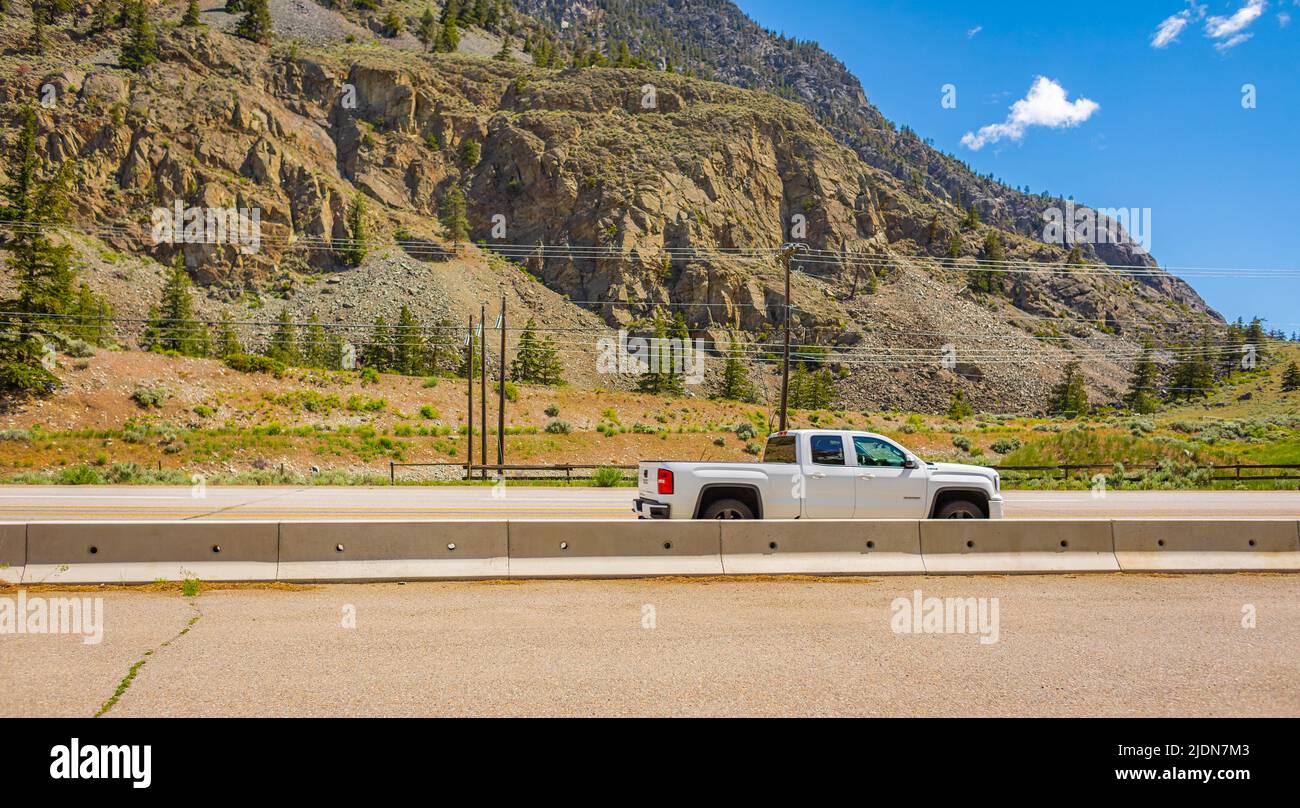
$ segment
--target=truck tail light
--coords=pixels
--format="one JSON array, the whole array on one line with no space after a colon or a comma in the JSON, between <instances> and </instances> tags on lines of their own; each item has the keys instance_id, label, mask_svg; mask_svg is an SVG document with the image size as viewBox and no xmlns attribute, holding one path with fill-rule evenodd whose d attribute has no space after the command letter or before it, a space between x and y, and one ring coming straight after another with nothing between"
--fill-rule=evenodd
<instances>
[{"instance_id":1,"label":"truck tail light","mask_svg":"<svg viewBox=\"0 0 1300 808\"><path fill-rule=\"evenodd\" d=\"M673 471L661 468L657 472L657 492L660 494L673 494L674 488Z\"/></svg>"}]
</instances>

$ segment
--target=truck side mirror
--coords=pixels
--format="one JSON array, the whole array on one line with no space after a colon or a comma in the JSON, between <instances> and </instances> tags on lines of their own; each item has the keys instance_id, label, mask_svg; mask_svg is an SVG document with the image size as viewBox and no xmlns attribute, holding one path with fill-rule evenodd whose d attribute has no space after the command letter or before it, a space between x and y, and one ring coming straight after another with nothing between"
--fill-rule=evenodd
<instances>
[{"instance_id":1,"label":"truck side mirror","mask_svg":"<svg viewBox=\"0 0 1300 808\"><path fill-rule=\"evenodd\" d=\"M918 461L914 458L907 458L903 464L903 468L908 469L915 469L919 467Z\"/></svg>"}]
</instances>

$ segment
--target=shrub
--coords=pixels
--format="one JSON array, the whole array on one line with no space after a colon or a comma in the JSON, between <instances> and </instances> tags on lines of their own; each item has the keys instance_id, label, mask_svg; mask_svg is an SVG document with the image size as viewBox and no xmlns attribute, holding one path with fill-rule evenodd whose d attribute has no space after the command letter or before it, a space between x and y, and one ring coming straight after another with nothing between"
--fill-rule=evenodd
<instances>
[{"instance_id":1,"label":"shrub","mask_svg":"<svg viewBox=\"0 0 1300 808\"><path fill-rule=\"evenodd\" d=\"M54 483L61 485L98 485L103 483L103 478L95 469L89 466L79 465L61 469L54 477Z\"/></svg>"},{"instance_id":2,"label":"shrub","mask_svg":"<svg viewBox=\"0 0 1300 808\"><path fill-rule=\"evenodd\" d=\"M757 433L753 425L746 423L742 423L735 428L734 433L738 439L748 441L755 437Z\"/></svg>"},{"instance_id":3,"label":"shrub","mask_svg":"<svg viewBox=\"0 0 1300 808\"><path fill-rule=\"evenodd\" d=\"M277 376L283 374L286 366L281 362L264 356L249 354L232 354L223 358L223 362L232 369L244 373L271 373Z\"/></svg>"},{"instance_id":4,"label":"shrub","mask_svg":"<svg viewBox=\"0 0 1300 808\"><path fill-rule=\"evenodd\" d=\"M763 448L761 445L753 442L748 442L744 449L745 453L756 456L760 454Z\"/></svg>"},{"instance_id":5,"label":"shrub","mask_svg":"<svg viewBox=\"0 0 1300 808\"><path fill-rule=\"evenodd\" d=\"M93 356L95 352L92 346L86 342L78 339L73 339L68 342L65 353L71 357L76 358L87 358Z\"/></svg>"},{"instance_id":6,"label":"shrub","mask_svg":"<svg viewBox=\"0 0 1300 808\"><path fill-rule=\"evenodd\" d=\"M436 377L432 376L426 378L421 386L426 389L430 389L435 388L438 384L440 380Z\"/></svg>"},{"instance_id":7,"label":"shrub","mask_svg":"<svg viewBox=\"0 0 1300 808\"><path fill-rule=\"evenodd\" d=\"M27 442L31 440L31 434L28 430L20 429L4 429L0 431L0 441Z\"/></svg>"},{"instance_id":8,"label":"shrub","mask_svg":"<svg viewBox=\"0 0 1300 808\"><path fill-rule=\"evenodd\" d=\"M954 446L964 451L969 452L971 449L971 443L970 439L964 436L958 435L953 437L952 442Z\"/></svg>"},{"instance_id":9,"label":"shrub","mask_svg":"<svg viewBox=\"0 0 1300 808\"><path fill-rule=\"evenodd\" d=\"M999 454L1007 454L1020 448L1022 443L1019 439L999 438L992 443L990 448L995 452Z\"/></svg>"},{"instance_id":10,"label":"shrub","mask_svg":"<svg viewBox=\"0 0 1300 808\"><path fill-rule=\"evenodd\" d=\"M560 420L552 420L545 426L545 432L551 434L571 434L571 427L567 422Z\"/></svg>"},{"instance_id":11,"label":"shrub","mask_svg":"<svg viewBox=\"0 0 1300 808\"><path fill-rule=\"evenodd\" d=\"M713 440L713 444L716 446L723 447L726 443L725 438L721 437L718 437Z\"/></svg>"},{"instance_id":12,"label":"shrub","mask_svg":"<svg viewBox=\"0 0 1300 808\"><path fill-rule=\"evenodd\" d=\"M593 485L600 487L614 487L623 481L623 474L622 470L611 467L602 467L595 470L592 476Z\"/></svg>"},{"instance_id":13,"label":"shrub","mask_svg":"<svg viewBox=\"0 0 1300 808\"><path fill-rule=\"evenodd\" d=\"M380 380L379 373L372 367L366 367L361 370L360 379L362 386L374 384L378 384Z\"/></svg>"},{"instance_id":14,"label":"shrub","mask_svg":"<svg viewBox=\"0 0 1300 808\"><path fill-rule=\"evenodd\" d=\"M161 407L171 396L171 392L163 387L157 386L155 387L145 387L137 388L131 395L131 399L139 406L146 409Z\"/></svg>"},{"instance_id":15,"label":"shrub","mask_svg":"<svg viewBox=\"0 0 1300 808\"><path fill-rule=\"evenodd\" d=\"M510 381L506 381L504 385L504 391L506 400L513 403L517 402L519 393L517 385Z\"/></svg>"},{"instance_id":16,"label":"shrub","mask_svg":"<svg viewBox=\"0 0 1300 808\"><path fill-rule=\"evenodd\" d=\"M201 417L210 417L214 412L212 408L201 404L193 408L193 413Z\"/></svg>"},{"instance_id":17,"label":"shrub","mask_svg":"<svg viewBox=\"0 0 1300 808\"><path fill-rule=\"evenodd\" d=\"M421 417L427 420L432 420L440 418L440 414L438 410L431 405L426 404L421 406L419 412Z\"/></svg>"},{"instance_id":18,"label":"shrub","mask_svg":"<svg viewBox=\"0 0 1300 808\"><path fill-rule=\"evenodd\" d=\"M552 404L547 406L545 410L545 414L549 417L554 418L558 416L560 412L559 406Z\"/></svg>"}]
</instances>

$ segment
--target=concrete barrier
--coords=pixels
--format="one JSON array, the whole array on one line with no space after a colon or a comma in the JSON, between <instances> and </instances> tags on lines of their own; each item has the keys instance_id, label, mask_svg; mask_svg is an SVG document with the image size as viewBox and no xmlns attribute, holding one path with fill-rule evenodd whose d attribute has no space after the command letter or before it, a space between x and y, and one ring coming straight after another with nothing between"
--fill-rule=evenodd
<instances>
[{"instance_id":1,"label":"concrete barrier","mask_svg":"<svg viewBox=\"0 0 1300 808\"><path fill-rule=\"evenodd\" d=\"M646 520L594 522L509 521L510 576L531 578L548 577L635 577L677 575L721 575L723 571L720 550L719 521L657 521Z\"/></svg>"},{"instance_id":2,"label":"concrete barrier","mask_svg":"<svg viewBox=\"0 0 1300 808\"><path fill-rule=\"evenodd\" d=\"M26 524L18 523L0 523L0 583L17 583L21 581L26 563Z\"/></svg>"},{"instance_id":3,"label":"concrete barrier","mask_svg":"<svg viewBox=\"0 0 1300 808\"><path fill-rule=\"evenodd\" d=\"M720 521L722 564L725 574L924 574L918 522L913 520L864 521L840 520L814 521L808 520L750 522Z\"/></svg>"},{"instance_id":4,"label":"concrete barrier","mask_svg":"<svg viewBox=\"0 0 1300 808\"><path fill-rule=\"evenodd\" d=\"M71 522L67 523L34 523L27 525L27 562L22 583L146 583L158 580L172 581L193 578L209 581L274 581L276 577L278 527L274 522L161 522L147 523L106 522Z\"/></svg>"},{"instance_id":5,"label":"concrete barrier","mask_svg":"<svg viewBox=\"0 0 1300 808\"><path fill-rule=\"evenodd\" d=\"M284 522L280 524L279 581L354 581L505 578L508 574L506 522L438 522Z\"/></svg>"},{"instance_id":6,"label":"concrete barrier","mask_svg":"<svg viewBox=\"0 0 1300 808\"><path fill-rule=\"evenodd\" d=\"M920 522L921 552L926 572L932 574L1078 572L1117 572L1120 568L1116 560L1110 522L1105 520L938 520Z\"/></svg>"},{"instance_id":7,"label":"concrete barrier","mask_svg":"<svg viewBox=\"0 0 1300 808\"><path fill-rule=\"evenodd\" d=\"M1115 551L1121 569L1127 572L1221 572L1259 570L1300 571L1300 526L1293 520L1115 520L1114 525Z\"/></svg>"}]
</instances>

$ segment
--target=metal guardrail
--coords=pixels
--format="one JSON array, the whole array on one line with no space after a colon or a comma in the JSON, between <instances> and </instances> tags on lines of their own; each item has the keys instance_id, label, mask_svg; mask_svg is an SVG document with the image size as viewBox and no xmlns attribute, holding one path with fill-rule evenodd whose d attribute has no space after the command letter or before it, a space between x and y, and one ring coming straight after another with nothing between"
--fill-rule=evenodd
<instances>
[{"instance_id":1,"label":"metal guardrail","mask_svg":"<svg viewBox=\"0 0 1300 808\"><path fill-rule=\"evenodd\" d=\"M552 472L555 476L535 476L531 479L590 479L592 471L603 468L613 468L622 471L634 471L639 467L635 464L471 464L452 462L428 463L399 463L390 461L390 483L396 484L396 468L417 467L459 468L464 470L464 479L471 479L477 472L485 479L489 472L499 473L504 478L509 471L534 472ZM1226 475L1217 474L1211 478L1216 481L1249 481L1300 480L1300 474L1285 473L1293 471L1300 472L1300 464L1225 464L1200 466L1215 471L1231 471ZM1028 466L988 466L999 473L1014 472L1041 472L1060 473L1062 480L1069 480L1073 472L1111 470L1116 466L1114 462L1094 464L1071 464ZM1158 464L1122 464L1125 472L1158 470ZM1273 475L1243 474L1243 470L1252 471L1277 471L1282 473Z\"/></svg>"}]
</instances>

